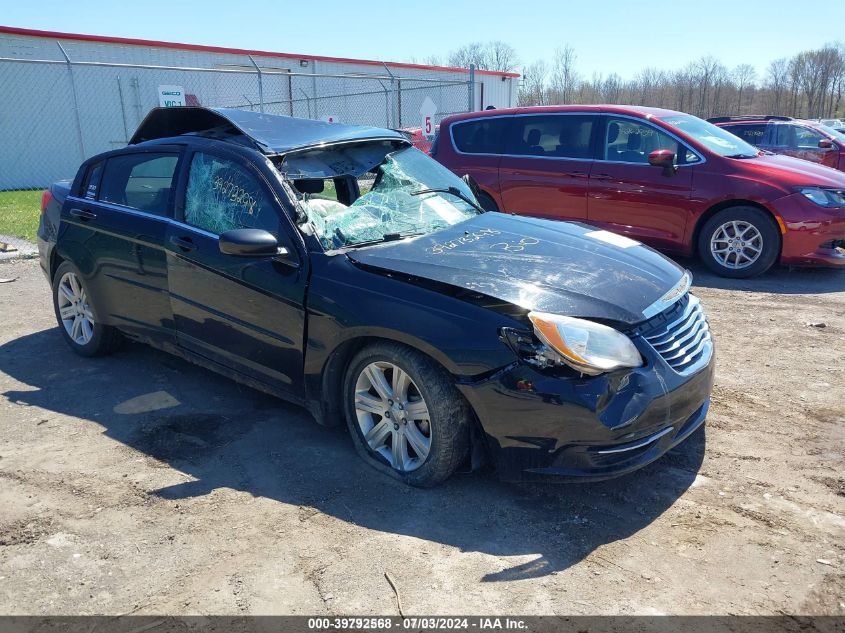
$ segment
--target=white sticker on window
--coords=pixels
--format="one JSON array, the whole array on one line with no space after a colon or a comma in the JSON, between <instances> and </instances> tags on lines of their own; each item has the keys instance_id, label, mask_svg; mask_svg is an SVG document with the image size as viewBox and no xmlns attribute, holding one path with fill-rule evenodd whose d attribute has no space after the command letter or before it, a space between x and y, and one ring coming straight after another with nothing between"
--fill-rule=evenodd
<instances>
[{"instance_id":1,"label":"white sticker on window","mask_svg":"<svg viewBox=\"0 0 845 633\"><path fill-rule=\"evenodd\" d=\"M603 230L596 230L584 234L585 237L588 237L608 243L621 248L628 248L641 245L641 243L637 241L624 236Z\"/></svg>"}]
</instances>

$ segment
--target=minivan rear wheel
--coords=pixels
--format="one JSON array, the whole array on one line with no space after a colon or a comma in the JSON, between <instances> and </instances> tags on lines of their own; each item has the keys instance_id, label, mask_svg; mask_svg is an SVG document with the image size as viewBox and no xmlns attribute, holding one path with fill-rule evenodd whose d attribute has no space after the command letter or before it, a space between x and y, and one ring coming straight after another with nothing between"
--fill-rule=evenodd
<instances>
[{"instance_id":1,"label":"minivan rear wheel","mask_svg":"<svg viewBox=\"0 0 845 633\"><path fill-rule=\"evenodd\" d=\"M721 210L712 216L703 226L698 236L698 250L700 258L709 269L721 276L733 278L747 278L756 276L768 270L777 260L780 250L780 235L776 224L767 213L757 208L745 206L737 206Z\"/></svg>"},{"instance_id":2,"label":"minivan rear wheel","mask_svg":"<svg viewBox=\"0 0 845 633\"><path fill-rule=\"evenodd\" d=\"M70 262L64 262L58 266L53 278L53 299L55 315L62 335L73 351L82 356L90 357L109 354L119 346L121 335L115 328L105 325L99 320L92 296L81 272Z\"/></svg>"},{"instance_id":3,"label":"minivan rear wheel","mask_svg":"<svg viewBox=\"0 0 845 633\"><path fill-rule=\"evenodd\" d=\"M447 373L422 353L400 344L384 341L367 346L356 355L348 366L343 385L344 408L349 429L358 452L371 466L412 486L431 487L447 479L465 459L468 453L471 410Z\"/></svg>"}]
</instances>

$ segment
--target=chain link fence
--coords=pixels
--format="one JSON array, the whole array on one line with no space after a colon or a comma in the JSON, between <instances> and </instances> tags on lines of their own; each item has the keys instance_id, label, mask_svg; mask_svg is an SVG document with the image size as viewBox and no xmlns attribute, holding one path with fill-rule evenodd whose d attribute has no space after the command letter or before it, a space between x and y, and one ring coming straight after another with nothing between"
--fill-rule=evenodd
<instances>
[{"instance_id":1,"label":"chain link fence","mask_svg":"<svg viewBox=\"0 0 845 633\"><path fill-rule=\"evenodd\" d=\"M159 87L171 85L183 88L187 105L239 108L275 114L391 128L421 127L420 108L427 97L437 105L436 124L445 116L470 109L475 85L472 79L450 80L395 76L385 67L385 74L314 74L262 68L248 55L241 64L226 64L215 68L148 65L70 59L60 44L54 59L0 58L0 191L44 188L55 180L74 177L79 163L92 155L126 145L133 132L150 109L159 105Z\"/></svg>"}]
</instances>

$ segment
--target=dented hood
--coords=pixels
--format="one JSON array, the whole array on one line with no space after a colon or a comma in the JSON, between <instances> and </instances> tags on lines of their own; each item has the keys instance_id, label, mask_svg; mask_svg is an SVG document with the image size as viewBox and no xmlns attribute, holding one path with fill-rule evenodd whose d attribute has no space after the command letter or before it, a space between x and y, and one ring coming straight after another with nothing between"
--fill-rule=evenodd
<instances>
[{"instance_id":1,"label":"dented hood","mask_svg":"<svg viewBox=\"0 0 845 633\"><path fill-rule=\"evenodd\" d=\"M531 310L631 324L639 322L662 310L664 297L667 305L676 298L685 271L660 253L627 238L580 224L522 217L497 213L486 213L429 235L349 251L347 255L353 262L385 271L394 271L470 290Z\"/></svg>"}]
</instances>

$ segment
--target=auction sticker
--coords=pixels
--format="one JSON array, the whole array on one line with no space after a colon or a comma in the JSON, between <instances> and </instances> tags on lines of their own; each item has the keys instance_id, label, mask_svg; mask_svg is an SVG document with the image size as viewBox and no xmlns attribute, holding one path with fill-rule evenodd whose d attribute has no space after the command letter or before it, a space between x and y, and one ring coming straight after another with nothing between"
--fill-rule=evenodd
<instances>
[{"instance_id":1,"label":"auction sticker","mask_svg":"<svg viewBox=\"0 0 845 633\"><path fill-rule=\"evenodd\" d=\"M618 234L603 230L596 230L584 234L584 236L608 243L609 244L622 248L628 248L641 245L640 242Z\"/></svg>"}]
</instances>

